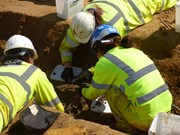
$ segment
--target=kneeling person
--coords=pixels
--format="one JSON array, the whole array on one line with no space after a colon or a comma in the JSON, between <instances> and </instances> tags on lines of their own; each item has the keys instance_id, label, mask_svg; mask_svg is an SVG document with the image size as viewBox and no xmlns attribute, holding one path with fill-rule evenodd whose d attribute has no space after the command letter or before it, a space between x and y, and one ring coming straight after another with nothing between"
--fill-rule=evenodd
<instances>
[{"instance_id":1,"label":"kneeling person","mask_svg":"<svg viewBox=\"0 0 180 135\"><path fill-rule=\"evenodd\" d=\"M99 59L94 68L94 74L92 78L92 81L90 86L82 89L82 95L87 99L91 100L95 99L104 93L110 106L112 112L114 116L117 121L116 126L119 130L127 129L125 125L129 126L130 131L134 132L133 128L134 129L145 131L149 129L151 123L155 116L160 112L168 112L171 110L172 100L172 95L169 90L169 88L163 79L155 65L151 59L141 51L131 46L131 41L128 35L121 39L117 31L114 27L107 25L101 25L95 29L92 35L91 42L91 50L98 59Z\"/></svg>"}]
</instances>

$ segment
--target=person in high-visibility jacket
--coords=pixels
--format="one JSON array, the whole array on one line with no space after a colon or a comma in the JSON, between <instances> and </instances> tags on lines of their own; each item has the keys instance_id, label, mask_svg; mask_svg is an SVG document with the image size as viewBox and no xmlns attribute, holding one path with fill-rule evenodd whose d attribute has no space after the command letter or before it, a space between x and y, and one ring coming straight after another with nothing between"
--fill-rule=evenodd
<instances>
[{"instance_id":1,"label":"person in high-visibility jacket","mask_svg":"<svg viewBox=\"0 0 180 135\"><path fill-rule=\"evenodd\" d=\"M5 46L4 55L2 58L2 65L0 65L0 134L4 128L11 122L19 110L20 111L30 100L35 100L38 104L52 107L60 111L60 112L64 112L64 108L53 87L53 86L48 79L45 73L40 69L34 65L34 60L38 58L37 53L30 39L22 35L14 35L8 39Z\"/></svg>"},{"instance_id":2,"label":"person in high-visibility jacket","mask_svg":"<svg viewBox=\"0 0 180 135\"><path fill-rule=\"evenodd\" d=\"M162 11L164 11L174 6L177 1L178 0L95 0L93 1L88 3L81 12L78 13L72 18L70 26L59 48L60 53L61 57L62 63L65 67L64 71L62 73L62 78L66 81L71 80L73 74L72 69L72 60L73 54L78 46L81 44L86 44L89 40L94 29L98 26L102 24L106 24L114 26L118 31L118 32L122 38L123 37L128 34L131 30L139 26L149 22L153 19L153 15Z\"/></svg>"},{"instance_id":3,"label":"person in high-visibility jacket","mask_svg":"<svg viewBox=\"0 0 180 135\"><path fill-rule=\"evenodd\" d=\"M101 95L105 95L111 109L112 113L117 121L116 126L119 130L125 129L126 132L128 128L125 126L125 122L130 128L130 132L135 130L131 130L131 128L146 131L148 130L152 121L156 115L160 112L168 112L171 110L172 100L172 94L170 93L168 85L166 84L157 68L152 60L145 54L140 50L133 47L129 36L128 35L121 39L118 31L113 27L109 25L101 25L97 27L92 35L91 42L91 50L99 60L94 67L94 74L92 78L91 84L82 88L81 92L83 96L87 99L92 100L97 98Z\"/></svg>"}]
</instances>

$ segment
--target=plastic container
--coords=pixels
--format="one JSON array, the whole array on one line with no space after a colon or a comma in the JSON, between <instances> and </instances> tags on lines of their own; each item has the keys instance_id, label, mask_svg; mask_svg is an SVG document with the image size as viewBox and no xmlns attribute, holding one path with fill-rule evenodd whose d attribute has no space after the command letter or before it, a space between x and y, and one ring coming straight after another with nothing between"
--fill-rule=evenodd
<instances>
[{"instance_id":1,"label":"plastic container","mask_svg":"<svg viewBox=\"0 0 180 135\"><path fill-rule=\"evenodd\" d=\"M99 98L93 100L91 104L91 111L99 113L112 113L110 108L109 104L106 99L101 99L101 97L97 97Z\"/></svg>"},{"instance_id":2,"label":"plastic container","mask_svg":"<svg viewBox=\"0 0 180 135\"><path fill-rule=\"evenodd\" d=\"M175 9L175 14L176 18L175 23L175 31L179 33L180 33L180 2L179 0L176 4Z\"/></svg>"},{"instance_id":3,"label":"plastic container","mask_svg":"<svg viewBox=\"0 0 180 135\"><path fill-rule=\"evenodd\" d=\"M64 69L64 66L62 65L57 65L53 70L50 75L50 79L58 81L65 82L65 79L64 81L62 77L61 76L61 75ZM82 69L79 67L74 67L73 65L72 69L73 67L73 76L76 77L82 72ZM76 80L74 79L71 81L73 82Z\"/></svg>"},{"instance_id":4,"label":"plastic container","mask_svg":"<svg viewBox=\"0 0 180 135\"><path fill-rule=\"evenodd\" d=\"M180 116L178 115L166 113L159 113L154 119L152 123L151 124L148 134L149 135L180 135L180 127L179 129L180 123Z\"/></svg>"},{"instance_id":5,"label":"plastic container","mask_svg":"<svg viewBox=\"0 0 180 135\"><path fill-rule=\"evenodd\" d=\"M73 17L76 13L80 12L83 8L83 6L84 0L56 0L56 6L57 16L64 19L68 19Z\"/></svg>"}]
</instances>

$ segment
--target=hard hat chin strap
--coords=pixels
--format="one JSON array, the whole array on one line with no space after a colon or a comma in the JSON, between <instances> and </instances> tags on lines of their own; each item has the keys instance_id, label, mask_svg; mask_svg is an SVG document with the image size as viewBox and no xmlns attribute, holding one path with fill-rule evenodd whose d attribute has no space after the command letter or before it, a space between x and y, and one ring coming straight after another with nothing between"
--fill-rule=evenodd
<instances>
[{"instance_id":1,"label":"hard hat chin strap","mask_svg":"<svg viewBox=\"0 0 180 135\"><path fill-rule=\"evenodd\" d=\"M35 55L33 50L24 48L15 48L17 49L12 49L7 51L5 55L2 59L3 62L10 60L18 59L21 60L28 62L29 62L30 59L34 59L34 57Z\"/></svg>"}]
</instances>

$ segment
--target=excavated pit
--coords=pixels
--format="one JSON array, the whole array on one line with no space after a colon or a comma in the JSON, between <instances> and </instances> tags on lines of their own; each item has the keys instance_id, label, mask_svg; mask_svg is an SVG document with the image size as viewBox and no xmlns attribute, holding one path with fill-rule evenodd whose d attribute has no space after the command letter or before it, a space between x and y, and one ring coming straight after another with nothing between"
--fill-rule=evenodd
<instances>
[{"instance_id":1,"label":"excavated pit","mask_svg":"<svg viewBox=\"0 0 180 135\"><path fill-rule=\"evenodd\" d=\"M176 106L180 106L180 58L180 33L176 33L174 30L174 9L173 9L156 16L155 16L154 20L146 25L137 28L130 33L135 44L135 46L143 51L154 61L157 67L160 71L164 79L169 86L174 98L173 102ZM3 54L3 49L7 39L11 36L15 34L21 34L29 37L32 41L39 55L39 59L35 63L35 65L41 68L45 73L46 71L48 77L53 69L57 64L61 64L60 55L58 50L61 43L69 26L69 20L65 21L57 18L53 20L47 21L48 19L41 18L29 16L24 14L16 13L6 11L8 12L0 12L0 56L4 55ZM53 84L59 96L65 107L65 112L71 115L75 118L82 119L106 125L114 121L112 115L99 114L91 112L88 106L89 102L88 102L78 95L77 90L78 86L74 84L64 84L56 81L50 80ZM84 69L94 65L96 61L95 57L90 54L89 47L89 43L86 45L79 47L75 54L74 61L74 65L82 67ZM170 23L172 29L167 30L159 20L163 19ZM177 109L173 108L171 113L180 114L180 113Z\"/></svg>"}]
</instances>

